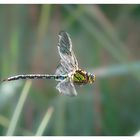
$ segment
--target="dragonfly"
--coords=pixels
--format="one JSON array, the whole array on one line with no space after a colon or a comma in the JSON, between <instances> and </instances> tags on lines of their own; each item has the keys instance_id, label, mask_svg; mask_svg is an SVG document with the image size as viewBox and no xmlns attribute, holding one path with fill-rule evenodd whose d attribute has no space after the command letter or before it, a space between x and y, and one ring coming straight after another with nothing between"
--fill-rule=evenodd
<instances>
[{"instance_id":1,"label":"dragonfly","mask_svg":"<svg viewBox=\"0 0 140 140\"><path fill-rule=\"evenodd\" d=\"M57 46L60 57L60 60L57 67L55 72L53 75L49 74L32 74L18 75L7 78L2 81L10 81L22 79L53 79L59 82L58 83L56 87L60 94L64 95L73 96L77 96L77 92L75 87L76 85L80 85L91 84L95 82L95 75L85 71L85 70L80 69L78 65L78 62L72 49L72 42L70 36L67 32L63 31L60 31L58 37L59 35L59 39L58 44Z\"/></svg>"}]
</instances>

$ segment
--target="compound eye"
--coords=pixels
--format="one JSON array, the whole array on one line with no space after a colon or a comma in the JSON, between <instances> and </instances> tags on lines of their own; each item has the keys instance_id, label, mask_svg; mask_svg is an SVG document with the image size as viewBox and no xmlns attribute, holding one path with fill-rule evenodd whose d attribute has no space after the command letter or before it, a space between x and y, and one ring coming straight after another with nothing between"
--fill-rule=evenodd
<instances>
[{"instance_id":1,"label":"compound eye","mask_svg":"<svg viewBox=\"0 0 140 140\"><path fill-rule=\"evenodd\" d=\"M91 74L91 77L94 82L95 80L95 75Z\"/></svg>"}]
</instances>

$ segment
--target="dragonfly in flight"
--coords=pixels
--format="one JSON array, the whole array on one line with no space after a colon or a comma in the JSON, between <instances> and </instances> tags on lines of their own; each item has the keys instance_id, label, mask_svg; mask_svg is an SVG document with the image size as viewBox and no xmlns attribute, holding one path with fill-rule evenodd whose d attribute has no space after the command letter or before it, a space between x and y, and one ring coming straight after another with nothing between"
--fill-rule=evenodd
<instances>
[{"instance_id":1,"label":"dragonfly in flight","mask_svg":"<svg viewBox=\"0 0 140 140\"><path fill-rule=\"evenodd\" d=\"M60 61L56 69L56 71L54 75L44 74L30 74L13 76L3 80L4 81L10 81L22 79L54 79L59 82L58 83L56 87L57 90L62 94L72 96L76 96L77 94L75 87L75 85L77 85L92 84L95 80L95 75L90 73L83 70L78 67L78 62L72 49L72 42L70 37L68 33L64 31L60 31L59 35L59 41L57 46L60 57Z\"/></svg>"}]
</instances>

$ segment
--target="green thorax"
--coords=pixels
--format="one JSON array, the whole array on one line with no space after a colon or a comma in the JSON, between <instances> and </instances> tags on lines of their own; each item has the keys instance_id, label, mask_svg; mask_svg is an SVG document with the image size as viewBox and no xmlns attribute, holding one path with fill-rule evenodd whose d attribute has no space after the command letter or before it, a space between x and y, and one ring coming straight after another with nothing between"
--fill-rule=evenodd
<instances>
[{"instance_id":1,"label":"green thorax","mask_svg":"<svg viewBox=\"0 0 140 140\"><path fill-rule=\"evenodd\" d=\"M76 84L87 84L89 80L89 78L87 72L80 69L78 70L76 70L73 76L73 82Z\"/></svg>"}]
</instances>

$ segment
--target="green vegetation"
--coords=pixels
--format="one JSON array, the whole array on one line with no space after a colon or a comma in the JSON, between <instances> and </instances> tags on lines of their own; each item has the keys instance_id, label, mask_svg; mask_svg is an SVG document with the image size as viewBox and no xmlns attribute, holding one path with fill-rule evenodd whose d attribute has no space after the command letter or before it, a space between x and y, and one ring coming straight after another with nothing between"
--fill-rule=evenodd
<instances>
[{"instance_id":1,"label":"green vegetation","mask_svg":"<svg viewBox=\"0 0 140 140\"><path fill-rule=\"evenodd\" d=\"M73 45L73 49L78 60L81 68L96 74L96 82L92 85L86 85L81 87L77 87L78 96L74 97L60 96L55 88L57 82L51 80L17 81L0 83L0 135L42 135L55 136L84 135L88 136L105 135L113 136L140 135L140 60L140 9L140 5L0 5L0 79L19 74L42 73L53 74L59 61L59 55L57 50L58 34L60 30L65 30L70 34Z\"/></svg>"}]
</instances>

